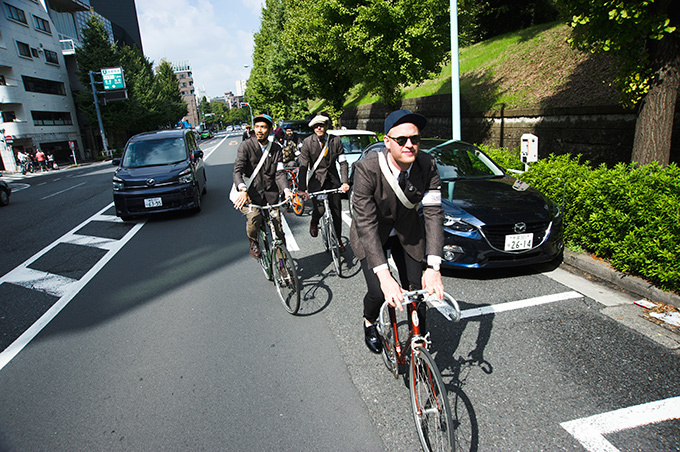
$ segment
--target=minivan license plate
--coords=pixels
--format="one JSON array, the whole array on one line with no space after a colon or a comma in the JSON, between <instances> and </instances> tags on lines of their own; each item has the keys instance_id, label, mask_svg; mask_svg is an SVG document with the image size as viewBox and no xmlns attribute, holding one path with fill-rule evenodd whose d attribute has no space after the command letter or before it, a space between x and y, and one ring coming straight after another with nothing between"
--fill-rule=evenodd
<instances>
[{"instance_id":1,"label":"minivan license plate","mask_svg":"<svg viewBox=\"0 0 680 452\"><path fill-rule=\"evenodd\" d=\"M505 240L505 251L511 251L520 250L531 249L533 245L533 233L528 233L524 234L516 234L506 235Z\"/></svg>"},{"instance_id":2,"label":"minivan license plate","mask_svg":"<svg viewBox=\"0 0 680 452\"><path fill-rule=\"evenodd\" d=\"M162 205L162 198L158 197L156 198L152 198L144 199L144 202L145 208L161 207Z\"/></svg>"}]
</instances>

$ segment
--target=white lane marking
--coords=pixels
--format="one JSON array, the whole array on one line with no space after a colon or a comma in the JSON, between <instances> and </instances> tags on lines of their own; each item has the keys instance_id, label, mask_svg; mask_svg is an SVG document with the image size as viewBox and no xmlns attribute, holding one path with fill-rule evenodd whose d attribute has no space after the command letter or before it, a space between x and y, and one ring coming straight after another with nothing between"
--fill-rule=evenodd
<instances>
[{"instance_id":1,"label":"white lane marking","mask_svg":"<svg viewBox=\"0 0 680 452\"><path fill-rule=\"evenodd\" d=\"M650 424L658 423L680 418L680 396L667 399L617 410L576 420L565 422L560 425L579 441L589 452L620 452L617 448L604 438L605 434L631 429Z\"/></svg>"},{"instance_id":2,"label":"white lane marking","mask_svg":"<svg viewBox=\"0 0 680 452\"><path fill-rule=\"evenodd\" d=\"M86 184L86 182L83 182L81 183L71 187L49 195L42 198L40 199L43 200L44 200L60 194L71 190L78 187Z\"/></svg>"},{"instance_id":3,"label":"white lane marking","mask_svg":"<svg viewBox=\"0 0 680 452\"><path fill-rule=\"evenodd\" d=\"M461 311L461 319L468 318L519 309L571 299L583 298L583 295L574 291L566 292L510 302L498 304L465 310Z\"/></svg>"},{"instance_id":4,"label":"white lane marking","mask_svg":"<svg viewBox=\"0 0 680 452\"><path fill-rule=\"evenodd\" d=\"M281 215L282 226L286 240L286 248L290 251L299 251L300 249L288 224L286 220L284 215Z\"/></svg>"},{"instance_id":5,"label":"white lane marking","mask_svg":"<svg viewBox=\"0 0 680 452\"><path fill-rule=\"evenodd\" d=\"M108 251L87 273L77 280L30 269L27 267L60 243L67 242L77 236L76 232L91 221L110 217L102 213L113 206L113 202L77 226L60 238L40 251L16 268L0 278L0 284L5 282L17 284L57 296L61 296L58 301L49 309L30 327L0 354L0 370L12 360L79 292L145 224L146 220L141 220L136 224L119 240L107 246ZM32 280L26 279L32 274L36 278Z\"/></svg>"}]
</instances>

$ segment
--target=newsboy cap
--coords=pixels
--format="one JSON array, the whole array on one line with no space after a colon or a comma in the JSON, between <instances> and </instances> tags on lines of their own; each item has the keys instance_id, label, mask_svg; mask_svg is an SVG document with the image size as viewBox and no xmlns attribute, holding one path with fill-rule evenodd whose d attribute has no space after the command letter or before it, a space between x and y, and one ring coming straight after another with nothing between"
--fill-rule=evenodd
<instances>
[{"instance_id":1,"label":"newsboy cap","mask_svg":"<svg viewBox=\"0 0 680 452\"><path fill-rule=\"evenodd\" d=\"M329 120L331 119L326 116L321 114L317 114L309 123L308 125L313 128L316 124L328 124Z\"/></svg>"},{"instance_id":2,"label":"newsboy cap","mask_svg":"<svg viewBox=\"0 0 680 452\"><path fill-rule=\"evenodd\" d=\"M385 120L384 125L384 133L387 134L395 126L405 123L413 123L421 131L426 126L427 122L426 118L424 116L417 113L413 113L407 109L402 109L390 113Z\"/></svg>"}]
</instances>

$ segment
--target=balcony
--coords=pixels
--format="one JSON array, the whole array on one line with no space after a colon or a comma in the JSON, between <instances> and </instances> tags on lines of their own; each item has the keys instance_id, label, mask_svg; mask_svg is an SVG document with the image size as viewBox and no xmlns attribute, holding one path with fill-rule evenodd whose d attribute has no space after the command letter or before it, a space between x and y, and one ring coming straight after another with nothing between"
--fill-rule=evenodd
<instances>
[{"instance_id":1,"label":"balcony","mask_svg":"<svg viewBox=\"0 0 680 452\"><path fill-rule=\"evenodd\" d=\"M66 56L71 55L75 55L75 45L74 40L70 39L66 39L64 40L60 40L62 55Z\"/></svg>"},{"instance_id":2,"label":"balcony","mask_svg":"<svg viewBox=\"0 0 680 452\"><path fill-rule=\"evenodd\" d=\"M0 85L0 106L7 106L13 104L22 104L22 99L23 89L21 91L17 85L9 85Z\"/></svg>"}]
</instances>

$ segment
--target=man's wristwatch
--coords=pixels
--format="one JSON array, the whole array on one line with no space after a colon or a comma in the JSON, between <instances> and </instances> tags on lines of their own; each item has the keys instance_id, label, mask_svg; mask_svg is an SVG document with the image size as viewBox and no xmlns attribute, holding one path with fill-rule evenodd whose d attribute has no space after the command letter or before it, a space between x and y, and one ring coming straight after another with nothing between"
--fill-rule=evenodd
<instances>
[{"instance_id":1,"label":"man's wristwatch","mask_svg":"<svg viewBox=\"0 0 680 452\"><path fill-rule=\"evenodd\" d=\"M440 264L431 264L433 265L428 264L427 267L427 268L432 269L435 271L439 272L440 270Z\"/></svg>"},{"instance_id":2,"label":"man's wristwatch","mask_svg":"<svg viewBox=\"0 0 680 452\"><path fill-rule=\"evenodd\" d=\"M239 189L241 190L239 191L243 192L247 192L247 188L245 187L243 187Z\"/></svg>"}]
</instances>

